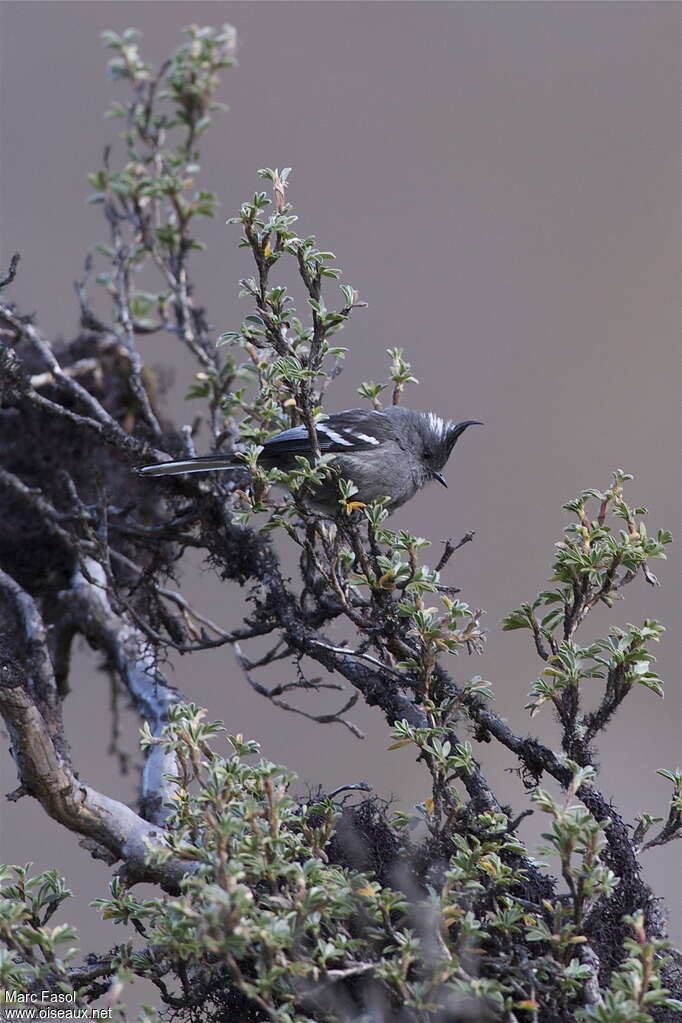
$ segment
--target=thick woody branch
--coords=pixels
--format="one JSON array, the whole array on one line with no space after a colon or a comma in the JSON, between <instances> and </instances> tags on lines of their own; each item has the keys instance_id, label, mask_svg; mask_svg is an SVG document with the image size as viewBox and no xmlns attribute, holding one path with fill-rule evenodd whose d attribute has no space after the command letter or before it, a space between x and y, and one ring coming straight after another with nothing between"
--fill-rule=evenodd
<instances>
[{"instance_id":1,"label":"thick woody branch","mask_svg":"<svg viewBox=\"0 0 682 1023\"><path fill-rule=\"evenodd\" d=\"M106 577L101 565L92 558L86 558L83 572L79 567L74 574L71 587L59 596L73 621L94 646L106 651L127 688L136 710L147 722L153 735L159 737L168 721L168 710L183 699L181 694L167 683L159 671L155 651L143 633L113 609L108 596ZM172 785L165 776L178 774L174 754L165 752L162 744L150 747L145 763L142 780L143 812L146 819L161 824L168 815L167 804L172 794Z\"/></svg>"},{"instance_id":2,"label":"thick woody branch","mask_svg":"<svg viewBox=\"0 0 682 1023\"><path fill-rule=\"evenodd\" d=\"M572 777L571 771L555 752L532 737L523 737L516 735L503 718L488 709L482 697L474 694L468 694L449 680L448 687L460 699L472 721L476 723L484 736L492 735L499 742L517 756L535 785L545 771L564 786L569 784Z\"/></svg>"},{"instance_id":3,"label":"thick woody branch","mask_svg":"<svg viewBox=\"0 0 682 1023\"><path fill-rule=\"evenodd\" d=\"M176 889L187 867L178 861L168 861L159 866L150 866L147 862L150 847L163 848L163 831L142 818L124 804L102 794L77 778L71 769L58 755L45 722L29 693L30 681L19 677L8 663L0 666L0 709L10 736L12 750L23 788L40 802L48 815L70 830L93 840L123 861L126 880L130 882L144 880L156 881L168 889Z\"/></svg>"},{"instance_id":4,"label":"thick woody branch","mask_svg":"<svg viewBox=\"0 0 682 1023\"><path fill-rule=\"evenodd\" d=\"M66 827L105 848L117 859L123 860L125 878L131 881L153 880L170 889L176 889L187 866L177 861L169 861L158 866L148 865L149 847L163 848L163 831L141 817L124 804L102 794L79 779L57 747L49 726L33 694L42 688L49 669L45 661L40 664L37 680L32 668L5 654L0 665L0 710L9 733L11 747L23 792L35 797L51 817ZM3 590L10 596L23 626L33 631L25 635L33 641L45 633L42 621L30 597L3 574Z\"/></svg>"},{"instance_id":5,"label":"thick woody branch","mask_svg":"<svg viewBox=\"0 0 682 1023\"><path fill-rule=\"evenodd\" d=\"M18 614L21 629L24 638L23 651L30 660L32 670L31 679L31 692L42 715L50 735L63 756L68 756L64 736L60 702L54 674L48 653L47 636L45 626L34 601L19 585L12 577L0 569L0 589L6 593Z\"/></svg>"}]
</instances>

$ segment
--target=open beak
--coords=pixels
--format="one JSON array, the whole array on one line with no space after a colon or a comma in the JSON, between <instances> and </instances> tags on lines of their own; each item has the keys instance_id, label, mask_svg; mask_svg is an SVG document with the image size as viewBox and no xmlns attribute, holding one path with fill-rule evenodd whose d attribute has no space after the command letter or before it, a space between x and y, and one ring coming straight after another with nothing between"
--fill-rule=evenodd
<instances>
[{"instance_id":1,"label":"open beak","mask_svg":"<svg viewBox=\"0 0 682 1023\"><path fill-rule=\"evenodd\" d=\"M447 481L441 473L435 471L434 478L446 488L448 487Z\"/></svg>"}]
</instances>

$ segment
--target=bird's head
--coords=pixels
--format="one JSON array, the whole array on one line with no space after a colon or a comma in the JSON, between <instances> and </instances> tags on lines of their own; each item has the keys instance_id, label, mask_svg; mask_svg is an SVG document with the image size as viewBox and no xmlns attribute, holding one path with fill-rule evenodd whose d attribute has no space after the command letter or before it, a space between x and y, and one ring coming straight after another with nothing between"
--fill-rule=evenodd
<instances>
[{"instance_id":1,"label":"bird's head","mask_svg":"<svg viewBox=\"0 0 682 1023\"><path fill-rule=\"evenodd\" d=\"M478 420L465 420L456 424L442 419L433 413L422 413L419 418L417 427L418 439L421 450L421 457L425 472L425 483L430 479L435 479L447 488L447 483L442 471L449 458L455 444L462 433L471 425L484 425Z\"/></svg>"}]
</instances>

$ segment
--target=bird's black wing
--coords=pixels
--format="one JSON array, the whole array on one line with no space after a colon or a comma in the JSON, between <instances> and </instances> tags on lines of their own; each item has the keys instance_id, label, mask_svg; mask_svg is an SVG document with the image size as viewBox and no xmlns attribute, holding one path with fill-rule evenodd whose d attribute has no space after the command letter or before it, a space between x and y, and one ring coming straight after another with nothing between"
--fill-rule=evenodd
<instances>
[{"instance_id":1,"label":"bird's black wing","mask_svg":"<svg viewBox=\"0 0 682 1023\"><path fill-rule=\"evenodd\" d=\"M368 449L375 447L394 436L394 431L389 418L380 411L361 409L349 409L331 415L315 425L321 453L349 453ZM287 455L309 456L311 452L308 430L306 426L297 426L284 431L265 442L262 457L275 459Z\"/></svg>"}]
</instances>

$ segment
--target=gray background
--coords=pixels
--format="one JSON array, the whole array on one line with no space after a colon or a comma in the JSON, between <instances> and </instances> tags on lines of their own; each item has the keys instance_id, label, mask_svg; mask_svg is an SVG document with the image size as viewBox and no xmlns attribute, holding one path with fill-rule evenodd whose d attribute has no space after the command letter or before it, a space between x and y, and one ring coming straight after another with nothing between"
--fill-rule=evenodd
<instances>
[{"instance_id":1,"label":"gray background","mask_svg":"<svg viewBox=\"0 0 682 1023\"><path fill-rule=\"evenodd\" d=\"M501 634L501 615L544 588L551 551L566 520L559 506L585 487L605 487L615 466L637 474L629 496L650 508L650 526L679 529L678 186L680 167L678 6L658 3L3 3L2 8L1 257L19 249L24 259L13 296L52 334L72 335L78 322L72 286L89 244L106 238L98 209L86 205L85 171L95 168L118 122L101 120L105 107L125 90L106 80L99 31L133 24L144 30L143 53L155 63L176 44L184 24L233 22L240 34L239 69L227 72L220 97L232 106L205 138L202 180L222 198L221 214L203 229L210 250L195 260L198 289L217 331L234 328L249 309L237 296L237 280L251 269L225 220L257 186L257 167L293 165L291 191L303 233L316 232L369 304L339 338L352 352L327 401L330 409L353 405L362 379L385 379L386 346L405 345L421 384L407 400L457 418L481 418L486 428L466 433L448 468L451 489L429 488L393 519L436 541L476 529L477 539L457 554L446 575L471 605L488 609L489 642L483 656L451 662L457 678L480 674L495 684L498 710L519 730L555 737L548 711L529 724L522 704L540 665L524 633ZM390 733L378 714L357 707L353 718L366 730L367 740L275 710L247 687L225 649L177 661L173 680L231 728L261 740L267 756L296 770L303 782L328 788L362 779L406 807L427 795L427 778L407 750L385 753ZM637 580L611 614L595 615L581 634L585 644L612 624L657 617L667 625L658 667L669 685L664 703L645 690L633 693L601 744L602 786L630 821L641 810L664 813L671 787L653 773L679 758L679 557L653 566L663 581L659 590ZM84 910L88 900L101 894L109 873L26 799L2 809L1 859L61 867L80 897L69 916L80 924L84 947L105 948L120 936ZM115 796L131 798L132 780L119 777L106 753L109 691L92 654L82 649L67 718L81 776ZM141 342L146 360L175 367L167 411L187 423L199 409L181 400L195 368L172 337ZM185 592L212 617L229 627L242 607L240 596L194 564L185 572ZM658 893L669 895L673 930L682 933L674 876L680 852L669 846L646 854L645 868ZM505 798L523 808L524 796L509 759L486 745L483 761ZM5 791L15 785L12 763L3 750ZM125 743L134 748L136 721L125 721ZM533 840L542 822L531 819L524 833Z\"/></svg>"}]
</instances>

